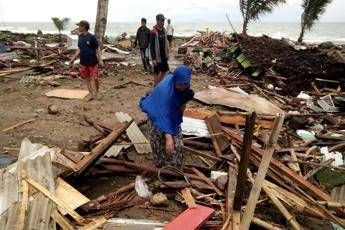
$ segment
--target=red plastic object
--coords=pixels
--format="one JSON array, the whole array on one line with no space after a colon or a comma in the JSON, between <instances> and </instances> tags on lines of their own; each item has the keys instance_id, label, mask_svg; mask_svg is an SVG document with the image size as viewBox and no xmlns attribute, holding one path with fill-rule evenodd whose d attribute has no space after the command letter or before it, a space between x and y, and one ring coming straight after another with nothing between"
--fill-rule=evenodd
<instances>
[{"instance_id":1,"label":"red plastic object","mask_svg":"<svg viewBox=\"0 0 345 230\"><path fill-rule=\"evenodd\" d=\"M166 225L165 225L163 229L166 230L196 230L200 229L207 220L213 215L215 211L214 209L199 205L196 206L198 207L186 210L178 216L172 221Z\"/></svg>"}]
</instances>

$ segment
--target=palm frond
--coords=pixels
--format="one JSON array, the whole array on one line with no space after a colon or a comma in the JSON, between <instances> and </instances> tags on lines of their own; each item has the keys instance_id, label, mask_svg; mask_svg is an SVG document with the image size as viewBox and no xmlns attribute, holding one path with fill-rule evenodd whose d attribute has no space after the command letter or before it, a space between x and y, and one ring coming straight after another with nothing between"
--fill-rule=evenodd
<instances>
[{"instance_id":1,"label":"palm frond","mask_svg":"<svg viewBox=\"0 0 345 230\"><path fill-rule=\"evenodd\" d=\"M258 20L260 16L268 13L272 12L272 10L280 4L286 3L286 0L265 0L267 1L259 0L240 0L240 9L242 14L245 19L246 17L249 21L252 20Z\"/></svg>"},{"instance_id":2,"label":"palm frond","mask_svg":"<svg viewBox=\"0 0 345 230\"><path fill-rule=\"evenodd\" d=\"M304 10L302 16L302 26L303 26L308 29L311 29L315 22L319 20L320 16L324 13L328 4L332 2L332 0L303 0L302 7Z\"/></svg>"},{"instance_id":3,"label":"palm frond","mask_svg":"<svg viewBox=\"0 0 345 230\"><path fill-rule=\"evenodd\" d=\"M51 18L55 26L59 31L60 32L64 30L65 26L69 23L70 19L69 18L65 18L61 19L57 17L53 17Z\"/></svg>"}]
</instances>

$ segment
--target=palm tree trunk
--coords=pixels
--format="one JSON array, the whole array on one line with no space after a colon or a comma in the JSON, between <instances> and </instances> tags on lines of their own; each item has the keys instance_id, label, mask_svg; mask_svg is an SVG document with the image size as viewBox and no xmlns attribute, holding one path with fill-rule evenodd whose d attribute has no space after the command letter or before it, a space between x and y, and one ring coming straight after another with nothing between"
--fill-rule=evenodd
<instances>
[{"instance_id":1,"label":"palm tree trunk","mask_svg":"<svg viewBox=\"0 0 345 230\"><path fill-rule=\"evenodd\" d=\"M301 30L298 40L298 42L301 43L303 42L303 39L305 31L305 25L303 25L301 26Z\"/></svg>"},{"instance_id":2,"label":"palm tree trunk","mask_svg":"<svg viewBox=\"0 0 345 230\"><path fill-rule=\"evenodd\" d=\"M242 34L244 35L248 35L247 34L248 20L249 19L245 18L243 24Z\"/></svg>"},{"instance_id":3,"label":"palm tree trunk","mask_svg":"<svg viewBox=\"0 0 345 230\"><path fill-rule=\"evenodd\" d=\"M94 33L99 43L99 44L101 48L103 44L103 40L105 33L107 22L108 6L109 0L98 0L97 13L96 20L95 29Z\"/></svg>"}]
</instances>

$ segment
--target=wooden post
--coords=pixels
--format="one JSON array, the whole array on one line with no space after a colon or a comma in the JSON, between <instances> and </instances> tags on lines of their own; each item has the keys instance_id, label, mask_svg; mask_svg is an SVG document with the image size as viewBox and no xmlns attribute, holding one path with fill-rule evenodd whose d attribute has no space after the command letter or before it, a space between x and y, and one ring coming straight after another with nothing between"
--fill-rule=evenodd
<instances>
[{"instance_id":1,"label":"wooden post","mask_svg":"<svg viewBox=\"0 0 345 230\"><path fill-rule=\"evenodd\" d=\"M256 178L251 191L249 197L243 217L241 222L240 229L245 230L249 229L250 224L255 210L256 204L258 200L265 177L268 170L271 159L275 149L279 134L279 133L284 121L284 114L278 114L275 119L272 132L269 139L268 145L266 146L264 154L260 165L258 171Z\"/></svg>"},{"instance_id":2,"label":"wooden post","mask_svg":"<svg viewBox=\"0 0 345 230\"><path fill-rule=\"evenodd\" d=\"M239 164L239 168L238 172L236 189L233 208L238 211L242 210L241 209L241 204L245 185L247 176L247 171L249 159L249 155L251 151L253 135L254 128L255 124L256 114L254 111L250 116L247 116L244 136L244 140L242 149L241 158Z\"/></svg>"},{"instance_id":3,"label":"wooden post","mask_svg":"<svg viewBox=\"0 0 345 230\"><path fill-rule=\"evenodd\" d=\"M102 47L103 43L103 40L105 33L107 22L108 6L109 0L98 0L97 11L96 21L94 33L99 43L99 47Z\"/></svg>"}]
</instances>

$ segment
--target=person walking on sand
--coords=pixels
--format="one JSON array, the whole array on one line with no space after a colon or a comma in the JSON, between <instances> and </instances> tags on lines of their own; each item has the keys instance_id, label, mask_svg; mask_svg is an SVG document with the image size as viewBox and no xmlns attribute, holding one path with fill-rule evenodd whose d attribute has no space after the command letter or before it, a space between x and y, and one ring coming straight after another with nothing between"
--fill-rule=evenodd
<instances>
[{"instance_id":1,"label":"person walking on sand","mask_svg":"<svg viewBox=\"0 0 345 230\"><path fill-rule=\"evenodd\" d=\"M146 71L150 67L149 56L149 50L150 34L150 30L146 25L147 20L144 18L142 18L141 21L141 27L139 27L136 34L136 38L134 42L134 49L137 45L137 43L139 43L140 53L144 68Z\"/></svg>"},{"instance_id":2,"label":"person walking on sand","mask_svg":"<svg viewBox=\"0 0 345 230\"><path fill-rule=\"evenodd\" d=\"M169 48L172 49L173 47L173 43L174 29L172 25L171 24L171 19L169 19L167 20L168 24L166 29L167 31L167 37L169 44Z\"/></svg>"},{"instance_id":3,"label":"person walking on sand","mask_svg":"<svg viewBox=\"0 0 345 230\"><path fill-rule=\"evenodd\" d=\"M181 166L183 159L183 137L181 131L181 126L184 110L187 102L191 100L194 96L194 91L190 88L191 72L190 68L184 65L179 65L173 73L166 75L164 79L154 88L152 92L147 95L140 100L140 109L147 114L150 129L149 134L150 143L152 148L155 165L158 167L162 167L167 165L174 166Z\"/></svg>"},{"instance_id":4,"label":"person walking on sand","mask_svg":"<svg viewBox=\"0 0 345 230\"><path fill-rule=\"evenodd\" d=\"M158 14L156 17L156 24L151 31L150 42L150 48L152 61L154 69L154 84L157 85L163 78L169 70L168 60L169 58L169 50L167 37L167 33L164 27L165 18L163 14Z\"/></svg>"},{"instance_id":5,"label":"person walking on sand","mask_svg":"<svg viewBox=\"0 0 345 230\"><path fill-rule=\"evenodd\" d=\"M82 77L90 93L87 100L91 100L95 98L100 99L99 90L99 79L98 81L99 73L98 65L103 66L101 51L96 37L89 32L90 26L87 21L81 21L77 24L79 27L79 31L78 48L74 56L71 58L70 62L71 66L79 55L80 57L81 73L81 77Z\"/></svg>"}]
</instances>

